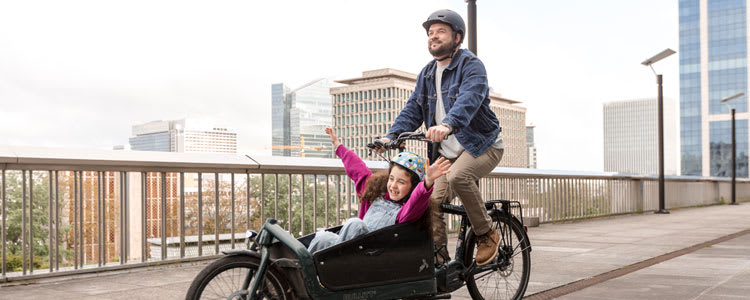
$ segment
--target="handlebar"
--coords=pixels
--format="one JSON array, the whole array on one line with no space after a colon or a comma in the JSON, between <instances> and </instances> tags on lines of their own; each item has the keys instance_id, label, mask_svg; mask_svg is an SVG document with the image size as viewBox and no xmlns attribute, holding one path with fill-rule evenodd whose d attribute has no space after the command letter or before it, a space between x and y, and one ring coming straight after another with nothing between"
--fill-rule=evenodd
<instances>
[{"instance_id":1,"label":"handlebar","mask_svg":"<svg viewBox=\"0 0 750 300\"><path fill-rule=\"evenodd\" d=\"M413 140L425 142L430 142L430 140L426 138L424 132L402 132L397 138L393 140L388 142L384 142L379 138L375 139L372 143L368 143L367 147L374 150L378 148L393 149L398 149L402 152L405 148L404 142L408 140Z\"/></svg>"}]
</instances>

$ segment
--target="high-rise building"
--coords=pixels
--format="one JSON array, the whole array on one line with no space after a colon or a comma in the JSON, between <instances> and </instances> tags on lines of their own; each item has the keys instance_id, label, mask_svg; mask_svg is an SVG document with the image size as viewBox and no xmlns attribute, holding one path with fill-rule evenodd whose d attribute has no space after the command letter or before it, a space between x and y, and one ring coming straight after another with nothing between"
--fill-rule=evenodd
<instances>
[{"instance_id":1,"label":"high-rise building","mask_svg":"<svg viewBox=\"0 0 750 300\"><path fill-rule=\"evenodd\" d=\"M417 75L410 73L388 68L362 72L362 77L335 81L345 85L329 89L333 99L333 125L342 143L361 157L367 159L376 159L375 155L370 157L369 149L365 146L377 137L385 135L413 92L416 85ZM503 98L498 93L490 92L490 107L497 115L501 125L505 151L499 166L520 167L526 167L525 124L525 114L526 108L516 105L521 102ZM425 144L412 141L407 143L407 148L421 155L426 155L426 149Z\"/></svg>"},{"instance_id":2,"label":"high-rise building","mask_svg":"<svg viewBox=\"0 0 750 300\"><path fill-rule=\"evenodd\" d=\"M527 125L526 128L526 137L527 159L527 168L537 168L537 155L534 138L534 131L535 125Z\"/></svg>"},{"instance_id":3,"label":"high-rise building","mask_svg":"<svg viewBox=\"0 0 750 300\"><path fill-rule=\"evenodd\" d=\"M320 157L327 158L331 156L330 140L323 130L331 125L331 96L329 90L332 84L328 79L323 78L312 81L292 91L282 83L272 85L272 137L273 155L280 156Z\"/></svg>"},{"instance_id":4,"label":"high-rise building","mask_svg":"<svg viewBox=\"0 0 750 300\"><path fill-rule=\"evenodd\" d=\"M658 174L658 114L657 99L653 98L644 99L610 102L603 104L603 129L604 171L637 174ZM676 103L671 99L664 99L664 139L665 175L679 175L678 126Z\"/></svg>"},{"instance_id":5,"label":"high-rise building","mask_svg":"<svg viewBox=\"0 0 750 300\"><path fill-rule=\"evenodd\" d=\"M747 4L745 0L679 0L680 62L680 109L681 173L685 175L710 176L731 176L731 119L729 106L719 100L743 92L747 95L748 77L748 57ZM737 110L737 176L748 177L747 159L749 151L748 146L748 112L747 97L742 97L729 102Z\"/></svg>"},{"instance_id":6,"label":"high-rise building","mask_svg":"<svg viewBox=\"0 0 750 300\"><path fill-rule=\"evenodd\" d=\"M289 94L290 90L284 83L272 84L272 147L273 145L272 154L274 156L291 156L291 149L288 147L285 148L281 147L291 145L290 138L290 123L289 119L290 115L290 102L287 96Z\"/></svg>"},{"instance_id":7,"label":"high-rise building","mask_svg":"<svg viewBox=\"0 0 750 300\"><path fill-rule=\"evenodd\" d=\"M142 151L185 152L232 153L237 153L237 133L234 131L225 127L214 126L210 124L196 120L186 119L179 120L160 120L132 126L132 132L133 136L129 139L131 150Z\"/></svg>"}]
</instances>

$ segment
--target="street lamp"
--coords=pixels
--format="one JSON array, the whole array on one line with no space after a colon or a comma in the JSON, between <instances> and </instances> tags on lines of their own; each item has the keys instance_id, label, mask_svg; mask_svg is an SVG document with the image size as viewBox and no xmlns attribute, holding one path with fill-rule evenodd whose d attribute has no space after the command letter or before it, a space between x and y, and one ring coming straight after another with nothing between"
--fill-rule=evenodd
<instances>
[{"instance_id":1,"label":"street lamp","mask_svg":"<svg viewBox=\"0 0 750 300\"><path fill-rule=\"evenodd\" d=\"M670 212L665 209L665 197L664 168L664 143L663 120L663 103L662 80L662 75L655 72L652 65L657 62L675 53L675 51L668 48L641 63L642 65L650 67L656 76L657 77L658 93L658 145L659 167L659 210L654 213L660 214L667 214Z\"/></svg>"},{"instance_id":2,"label":"street lamp","mask_svg":"<svg viewBox=\"0 0 750 300\"><path fill-rule=\"evenodd\" d=\"M721 99L721 102L726 104L730 107L731 111L732 137L732 163L731 200L731 205L739 205L736 202L736 139L735 116L735 109L733 106L729 106L728 101L741 97L745 95L744 93L739 93L729 97Z\"/></svg>"},{"instance_id":3,"label":"street lamp","mask_svg":"<svg viewBox=\"0 0 750 300\"><path fill-rule=\"evenodd\" d=\"M467 6L468 31L463 34L468 36L468 47L471 52L478 56L477 50L477 28L476 19L477 21L476 12L476 0L466 0Z\"/></svg>"}]
</instances>

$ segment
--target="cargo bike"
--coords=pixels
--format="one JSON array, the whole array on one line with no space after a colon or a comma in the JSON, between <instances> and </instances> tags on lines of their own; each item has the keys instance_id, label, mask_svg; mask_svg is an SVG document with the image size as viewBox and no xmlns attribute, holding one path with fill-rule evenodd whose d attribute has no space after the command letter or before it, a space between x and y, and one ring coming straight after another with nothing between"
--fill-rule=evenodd
<instances>
[{"instance_id":1,"label":"cargo bike","mask_svg":"<svg viewBox=\"0 0 750 300\"><path fill-rule=\"evenodd\" d=\"M305 299L328 300L401 299L450 299L451 293L465 286L473 299L521 299L526 290L530 274L531 247L526 228L523 224L521 206L518 201L492 200L484 204L492 220L492 227L500 233L498 256L488 264L479 267L474 260L476 239L463 206L445 203L440 206L441 212L458 216L460 220L453 260L436 265L436 253L430 229L415 223L398 223L311 254L307 249L315 233L296 238L283 229L275 219L269 218L263 225L259 233L249 232L247 250L225 250L223 256L206 267L196 276L187 293L186 299ZM428 141L423 133L402 133L396 140L383 144L372 143L369 147L383 146L390 149L402 149L406 140ZM338 233L342 226L336 226L325 230Z\"/></svg>"}]
</instances>

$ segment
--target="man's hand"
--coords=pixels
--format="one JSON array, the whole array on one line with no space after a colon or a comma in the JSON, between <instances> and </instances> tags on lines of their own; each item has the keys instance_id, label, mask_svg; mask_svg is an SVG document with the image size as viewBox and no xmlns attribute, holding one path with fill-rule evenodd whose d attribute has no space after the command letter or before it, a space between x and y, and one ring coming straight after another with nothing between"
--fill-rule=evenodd
<instances>
[{"instance_id":1,"label":"man's hand","mask_svg":"<svg viewBox=\"0 0 750 300\"><path fill-rule=\"evenodd\" d=\"M430 189L437 178L444 175L450 173L449 168L451 165L450 161L444 158L445 157L441 157L434 163L436 164L430 165L429 159L426 160L426 164L427 166L425 170L426 172L424 179L424 184L426 189Z\"/></svg>"},{"instance_id":2,"label":"man's hand","mask_svg":"<svg viewBox=\"0 0 750 300\"><path fill-rule=\"evenodd\" d=\"M436 125L438 126L433 126L429 128L425 136L427 138L434 142L441 142L450 134L450 130L447 126L443 125Z\"/></svg>"},{"instance_id":3,"label":"man's hand","mask_svg":"<svg viewBox=\"0 0 750 300\"><path fill-rule=\"evenodd\" d=\"M376 147L374 150L378 153L384 153L388 150L384 147L380 146L381 147ZM384 137L379 139L382 141L385 145L386 144L392 140L388 139L390 138Z\"/></svg>"},{"instance_id":4,"label":"man's hand","mask_svg":"<svg viewBox=\"0 0 750 300\"><path fill-rule=\"evenodd\" d=\"M329 135L331 142L333 145L334 152L337 149L340 144L340 143L335 133L332 128L325 128L325 132Z\"/></svg>"}]
</instances>

